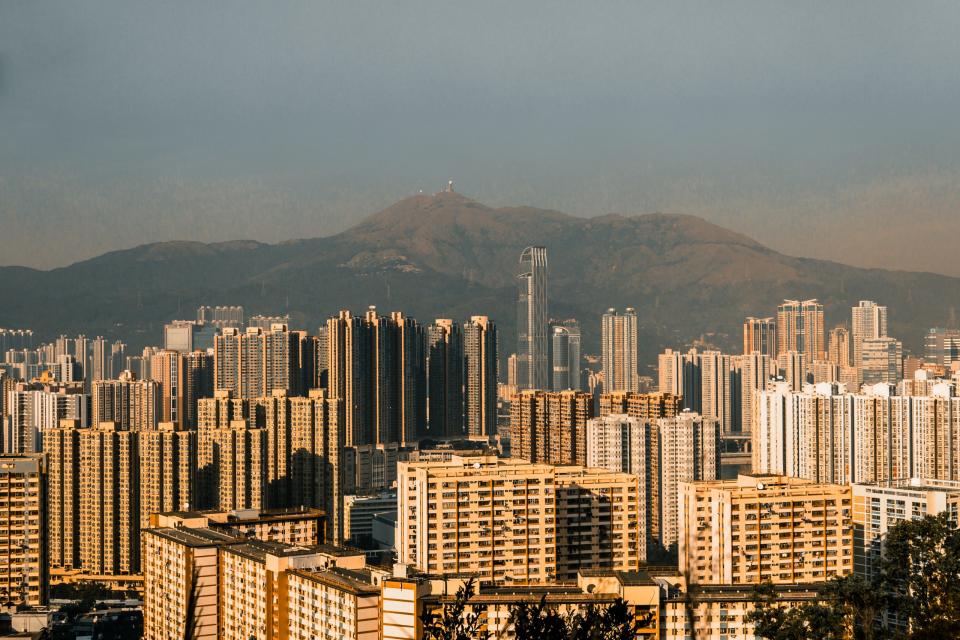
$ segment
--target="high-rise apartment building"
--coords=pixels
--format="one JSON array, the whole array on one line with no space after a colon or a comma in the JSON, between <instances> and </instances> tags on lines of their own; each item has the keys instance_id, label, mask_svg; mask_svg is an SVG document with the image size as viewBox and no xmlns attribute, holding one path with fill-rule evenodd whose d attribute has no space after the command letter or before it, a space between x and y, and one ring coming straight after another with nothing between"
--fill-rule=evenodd
<instances>
[{"instance_id":1,"label":"high-rise apartment building","mask_svg":"<svg viewBox=\"0 0 960 640\"><path fill-rule=\"evenodd\" d=\"M137 432L117 430L113 423L102 423L94 427L79 430L80 507L79 512L80 536L80 564L85 573L101 576L135 574L139 572L140 546L140 464Z\"/></svg>"},{"instance_id":2,"label":"high-rise apartment building","mask_svg":"<svg viewBox=\"0 0 960 640\"><path fill-rule=\"evenodd\" d=\"M548 358L548 324L547 251L545 247L530 246L521 253L518 281L518 308L517 324L518 342L517 351L518 387L522 389L548 389L550 382Z\"/></svg>"},{"instance_id":3,"label":"high-rise apartment building","mask_svg":"<svg viewBox=\"0 0 960 640\"><path fill-rule=\"evenodd\" d=\"M718 351L705 351L699 354L700 402L699 412L702 416L716 420L723 434L739 431L741 423L740 416L741 404L737 395L739 389L736 378L733 374L733 358Z\"/></svg>"},{"instance_id":4,"label":"high-rise apartment building","mask_svg":"<svg viewBox=\"0 0 960 640\"><path fill-rule=\"evenodd\" d=\"M852 440L853 414L848 397L838 394L836 385L821 384L801 392L794 392L788 382L776 382L767 390L757 393L756 420L753 433L753 470L759 472L805 478L814 482L849 483L851 476L850 462L853 444Z\"/></svg>"},{"instance_id":5,"label":"high-rise apartment building","mask_svg":"<svg viewBox=\"0 0 960 640\"><path fill-rule=\"evenodd\" d=\"M207 323L223 327L241 327L244 323L244 308L241 306L200 306L197 311L197 323Z\"/></svg>"},{"instance_id":6,"label":"high-rise apartment building","mask_svg":"<svg viewBox=\"0 0 960 640\"><path fill-rule=\"evenodd\" d=\"M842 326L838 326L830 330L828 344L828 360L842 368L847 368L852 366L851 355L851 347L849 330Z\"/></svg>"},{"instance_id":7,"label":"high-rise apartment building","mask_svg":"<svg viewBox=\"0 0 960 640\"><path fill-rule=\"evenodd\" d=\"M581 389L580 371L581 341L580 324L575 320L567 320L552 327L552 389L556 391Z\"/></svg>"},{"instance_id":8,"label":"high-rise apartment building","mask_svg":"<svg viewBox=\"0 0 960 640\"><path fill-rule=\"evenodd\" d=\"M960 443L950 435L960 429L960 398L954 397L948 385L936 385L931 396L895 396L890 385L876 385L859 394L842 393L835 385L821 384L796 394L782 383L760 394L758 406L758 421L753 440L753 467L756 472L786 474L816 481L842 484L883 482L912 477L921 477L933 480L960 480Z\"/></svg>"},{"instance_id":9,"label":"high-rise apartment building","mask_svg":"<svg viewBox=\"0 0 960 640\"><path fill-rule=\"evenodd\" d=\"M659 391L682 397L682 405L684 409L718 420L723 433L738 432L741 427L740 379L734 373L736 358L716 351L698 352L695 348L683 353L668 349L659 356Z\"/></svg>"},{"instance_id":10,"label":"high-rise apartment building","mask_svg":"<svg viewBox=\"0 0 960 640\"><path fill-rule=\"evenodd\" d=\"M699 355L696 350L692 349L686 354L668 348L658 356L658 391L681 397L683 408L696 412L700 406L701 384L699 362Z\"/></svg>"},{"instance_id":11,"label":"high-rise apartment building","mask_svg":"<svg viewBox=\"0 0 960 640\"><path fill-rule=\"evenodd\" d=\"M614 414L626 414L630 417L650 421L655 421L660 418L667 418L677 416L682 410L681 397L668 393L659 392L649 393L619 392L615 393L605 393L600 396L599 416L604 416Z\"/></svg>"},{"instance_id":12,"label":"high-rise apartment building","mask_svg":"<svg viewBox=\"0 0 960 640\"><path fill-rule=\"evenodd\" d=\"M348 446L385 445L414 441L421 435L426 422L427 401L426 358L426 339L424 330L416 321L397 312L388 317L379 315L372 306L362 318L352 316L349 311L342 311L339 316L328 321L328 343L329 389L331 396L344 399Z\"/></svg>"},{"instance_id":13,"label":"high-rise apartment building","mask_svg":"<svg viewBox=\"0 0 960 640\"><path fill-rule=\"evenodd\" d=\"M823 306L815 299L801 301L795 300L786 300L778 307L777 322L777 355L792 351L800 352L804 354L808 362L826 359Z\"/></svg>"},{"instance_id":14,"label":"high-rise apartment building","mask_svg":"<svg viewBox=\"0 0 960 640\"><path fill-rule=\"evenodd\" d=\"M861 381L865 384L875 384L879 383L896 384L903 378L903 347L901 342L890 337L864 338L860 343L860 362L859 369Z\"/></svg>"},{"instance_id":15,"label":"high-rise apartment building","mask_svg":"<svg viewBox=\"0 0 960 640\"><path fill-rule=\"evenodd\" d=\"M611 471L635 474L642 477L646 476L646 470L650 439L650 422L622 414L610 414L588 420L586 431L586 466L590 468L603 468Z\"/></svg>"},{"instance_id":16,"label":"high-rise apartment building","mask_svg":"<svg viewBox=\"0 0 960 640\"><path fill-rule=\"evenodd\" d=\"M166 638L192 638L196 640L216 640L218 636L219 550L224 545L239 544L239 540L230 535L207 528L181 528L163 527L143 530L142 540L144 585L144 623L143 638L150 640L158 640Z\"/></svg>"},{"instance_id":17,"label":"high-rise apartment building","mask_svg":"<svg viewBox=\"0 0 960 640\"><path fill-rule=\"evenodd\" d=\"M155 428L139 431L137 435L139 455L140 528L150 527L152 514L173 511L187 511L195 505L197 457L197 431L180 429L173 423L161 423Z\"/></svg>"},{"instance_id":18,"label":"high-rise apartment building","mask_svg":"<svg viewBox=\"0 0 960 640\"><path fill-rule=\"evenodd\" d=\"M0 547L0 598L4 602L18 605L37 606L46 604L48 581L46 502L46 483L47 469L45 457L40 454L0 456L0 524L0 539L4 542Z\"/></svg>"},{"instance_id":19,"label":"high-rise apartment building","mask_svg":"<svg viewBox=\"0 0 960 640\"><path fill-rule=\"evenodd\" d=\"M342 540L342 495L354 491L358 483L365 488L371 488L373 471L371 457L375 452L367 452L365 456L354 447L345 447L343 401L327 397L324 390L315 389L306 397L292 397L279 390L268 397L251 400L233 399L225 392L220 392L217 397L200 401L198 500L200 507L225 509L254 508L284 509L305 506L323 509L327 514L327 539L337 542Z\"/></svg>"},{"instance_id":20,"label":"high-rise apartment building","mask_svg":"<svg viewBox=\"0 0 960 640\"><path fill-rule=\"evenodd\" d=\"M773 317L763 318L747 317L743 326L743 355L749 355L755 352L771 357L777 357L777 344L776 321Z\"/></svg>"},{"instance_id":21,"label":"high-rise apartment building","mask_svg":"<svg viewBox=\"0 0 960 640\"><path fill-rule=\"evenodd\" d=\"M464 364L465 380L464 403L464 424L466 433L471 436L494 436L497 432L497 390L499 361L498 356L498 335L496 325L486 316L473 316L464 326Z\"/></svg>"},{"instance_id":22,"label":"high-rise apartment building","mask_svg":"<svg viewBox=\"0 0 960 640\"><path fill-rule=\"evenodd\" d=\"M868 578L873 577L879 570L882 560L885 538L890 528L899 522L947 512L952 513L955 520L960 510L960 482L917 478L906 478L888 482L852 485L854 533L854 566L856 573Z\"/></svg>"},{"instance_id":23,"label":"high-rise apartment building","mask_svg":"<svg viewBox=\"0 0 960 640\"><path fill-rule=\"evenodd\" d=\"M380 630L381 579L389 575L381 570L365 567L364 554L328 545L293 545L266 539L243 539L199 526L163 526L144 531L144 638L209 638L244 640L254 637L266 640L303 640L343 638L377 640Z\"/></svg>"},{"instance_id":24,"label":"high-rise apartment building","mask_svg":"<svg viewBox=\"0 0 960 640\"><path fill-rule=\"evenodd\" d=\"M427 435L435 437L463 435L464 413L464 339L463 330L460 324L450 319L438 319L427 330L427 368L428 390Z\"/></svg>"},{"instance_id":25,"label":"high-rise apartment building","mask_svg":"<svg viewBox=\"0 0 960 640\"><path fill-rule=\"evenodd\" d=\"M327 323L328 363L328 390L331 396L343 399L345 406L345 427L346 445L351 446L371 442L369 410L370 403L368 386L365 381L370 374L369 332L365 330L362 318L353 315L347 310L342 310L337 317L330 318Z\"/></svg>"},{"instance_id":26,"label":"high-rise apartment building","mask_svg":"<svg viewBox=\"0 0 960 640\"><path fill-rule=\"evenodd\" d=\"M542 583L575 576L579 568L603 568L627 571L636 569L645 557L638 480L636 476L580 467L560 467L492 457L454 457L448 462L399 463L397 541L398 561L433 574L471 574L496 583Z\"/></svg>"},{"instance_id":27,"label":"high-rise apartment building","mask_svg":"<svg viewBox=\"0 0 960 640\"><path fill-rule=\"evenodd\" d=\"M853 525L851 491L849 486L822 484L785 476L756 474L739 476L736 480L682 483L679 493L679 569L691 585L755 585L768 581L778 584L798 584L824 581L853 572Z\"/></svg>"},{"instance_id":28,"label":"high-rise apartment building","mask_svg":"<svg viewBox=\"0 0 960 640\"><path fill-rule=\"evenodd\" d=\"M327 397L322 390L311 390L309 397L288 397L282 392L275 392L273 397L257 401L266 410L265 425L267 437L266 455L267 505L271 508L288 508L306 506L323 509L327 515L326 538L334 542L343 541L343 498L345 486L353 486L354 482L345 477L349 470L344 459L343 404L340 399Z\"/></svg>"},{"instance_id":29,"label":"high-rise apartment building","mask_svg":"<svg viewBox=\"0 0 960 640\"><path fill-rule=\"evenodd\" d=\"M213 396L214 358L204 351L194 351L185 353L169 350L163 350L150 355L150 377L159 383L161 396L158 415L158 422L172 422L180 428L195 428L197 424L197 403L199 399Z\"/></svg>"},{"instance_id":30,"label":"high-rise apartment building","mask_svg":"<svg viewBox=\"0 0 960 640\"><path fill-rule=\"evenodd\" d=\"M42 438L45 431L57 427L61 419L79 420L81 425L88 424L88 396L83 393L82 383L18 383L13 391L8 392L5 408L7 418L4 426L2 442L4 453L11 454L34 453L42 451Z\"/></svg>"},{"instance_id":31,"label":"high-rise apartment building","mask_svg":"<svg viewBox=\"0 0 960 640\"><path fill-rule=\"evenodd\" d=\"M720 476L720 429L716 420L686 411L675 417L658 420L656 425L655 444L651 449L648 473L655 481L651 479L651 512L650 534L657 537L663 549L669 549L677 545L678 527L678 499L681 483L714 480Z\"/></svg>"},{"instance_id":32,"label":"high-rise apartment building","mask_svg":"<svg viewBox=\"0 0 960 640\"><path fill-rule=\"evenodd\" d=\"M214 348L214 338L220 332L220 327L212 324L208 324L187 320L176 320L164 326L164 349L187 353L197 350L204 351Z\"/></svg>"},{"instance_id":33,"label":"high-rise apartment building","mask_svg":"<svg viewBox=\"0 0 960 640\"><path fill-rule=\"evenodd\" d=\"M284 324L275 324L268 330L252 326L244 331L230 327L224 328L214 341L214 390L229 390L238 398L253 398L266 396L276 389L286 390L292 394L303 394L301 374L298 369L299 333L291 332Z\"/></svg>"},{"instance_id":34,"label":"high-rise apartment building","mask_svg":"<svg viewBox=\"0 0 960 640\"><path fill-rule=\"evenodd\" d=\"M744 355L733 359L732 366L738 374L740 398L740 431L746 434L751 433L754 427L756 398L758 392L765 390L771 377L777 374L777 365L775 359L757 352L748 355Z\"/></svg>"},{"instance_id":35,"label":"high-rise apartment building","mask_svg":"<svg viewBox=\"0 0 960 640\"><path fill-rule=\"evenodd\" d=\"M34 340L33 331L29 329L12 329L0 328L0 354L3 354L12 349L15 350L32 349L34 346Z\"/></svg>"},{"instance_id":36,"label":"high-rise apartment building","mask_svg":"<svg viewBox=\"0 0 960 640\"><path fill-rule=\"evenodd\" d=\"M545 462L553 464L586 464L586 423L593 415L593 399L591 394L574 391L552 392L533 390L526 390L518 393L511 404L511 451L514 456L533 462Z\"/></svg>"},{"instance_id":37,"label":"high-rise apartment building","mask_svg":"<svg viewBox=\"0 0 960 640\"><path fill-rule=\"evenodd\" d=\"M626 308L623 314L617 314L616 309L610 309L602 316L602 339L601 350L605 392L630 391L639 391L638 356L638 334L637 316L634 308Z\"/></svg>"},{"instance_id":38,"label":"high-rise apartment building","mask_svg":"<svg viewBox=\"0 0 960 640\"><path fill-rule=\"evenodd\" d=\"M46 431L43 443L44 452L47 458L47 508L46 512L48 543L48 558L51 568L69 570L80 568L80 430L78 421L64 420L56 427Z\"/></svg>"},{"instance_id":39,"label":"high-rise apartment building","mask_svg":"<svg viewBox=\"0 0 960 640\"><path fill-rule=\"evenodd\" d=\"M931 328L924 337L924 354L926 362L950 368L954 362L960 360L960 329Z\"/></svg>"},{"instance_id":40,"label":"high-rise apartment building","mask_svg":"<svg viewBox=\"0 0 960 640\"><path fill-rule=\"evenodd\" d=\"M214 428L199 428L198 439L197 501L200 508L237 509L253 509L265 506L267 451L267 436L265 428L258 428L247 419L234 419L226 426L218 426Z\"/></svg>"},{"instance_id":41,"label":"high-rise apartment building","mask_svg":"<svg viewBox=\"0 0 960 640\"><path fill-rule=\"evenodd\" d=\"M830 361L814 361L811 366L807 368L807 377L813 384L841 382L840 367L836 364Z\"/></svg>"},{"instance_id":42,"label":"high-rise apartment building","mask_svg":"<svg viewBox=\"0 0 960 640\"><path fill-rule=\"evenodd\" d=\"M852 342L853 366L863 369L862 353L864 340L887 337L887 307L879 305L872 301L861 300L858 305L852 308L852 329L851 334Z\"/></svg>"},{"instance_id":43,"label":"high-rise apartment building","mask_svg":"<svg viewBox=\"0 0 960 640\"><path fill-rule=\"evenodd\" d=\"M378 394L378 414L381 425L377 431L379 435L378 444L399 442L405 445L417 442L424 431L427 421L426 339L424 329L415 319L405 316L399 312L393 312L390 317L395 333L395 369L393 373L396 400L392 401L393 407L383 405L383 396ZM396 426L383 429L382 422L397 421ZM396 419L390 414L397 412ZM385 377L389 380L389 374Z\"/></svg>"},{"instance_id":44,"label":"high-rise apartment building","mask_svg":"<svg viewBox=\"0 0 960 640\"><path fill-rule=\"evenodd\" d=\"M807 367L808 361L804 353L795 351L789 351L779 354L777 360L777 366L779 374L790 386L793 391L801 391L807 382Z\"/></svg>"},{"instance_id":45,"label":"high-rise apartment building","mask_svg":"<svg viewBox=\"0 0 960 640\"><path fill-rule=\"evenodd\" d=\"M142 430L151 429L158 425L161 395L159 383L153 380L134 380L130 374L115 380L97 380L92 383L91 394L91 424L95 425L104 422L113 422L119 430Z\"/></svg>"}]
</instances>

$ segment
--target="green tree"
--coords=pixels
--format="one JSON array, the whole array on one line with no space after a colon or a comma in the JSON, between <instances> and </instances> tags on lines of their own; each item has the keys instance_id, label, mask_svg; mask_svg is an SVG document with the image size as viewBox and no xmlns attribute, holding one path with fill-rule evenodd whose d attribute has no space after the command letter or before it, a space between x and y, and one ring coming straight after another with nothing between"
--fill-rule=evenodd
<instances>
[{"instance_id":1,"label":"green tree","mask_svg":"<svg viewBox=\"0 0 960 640\"><path fill-rule=\"evenodd\" d=\"M572 613L568 618L566 622L567 626L567 637L571 640L603 640L602 627L604 623L604 615L596 605L590 605L579 611Z\"/></svg>"},{"instance_id":2,"label":"green tree","mask_svg":"<svg viewBox=\"0 0 960 640\"><path fill-rule=\"evenodd\" d=\"M845 640L845 628L842 617L830 605L817 602L805 604L797 607L783 607L778 602L778 589L769 581L756 588L756 609L746 616L746 621L754 625L756 636L770 640L806 640L810 638L820 638L824 640Z\"/></svg>"},{"instance_id":3,"label":"green tree","mask_svg":"<svg viewBox=\"0 0 960 640\"><path fill-rule=\"evenodd\" d=\"M453 602L442 607L439 615L433 612L426 612L421 617L424 632L423 636L425 640L484 640L488 635L480 631L481 621L480 615L475 612L467 611L469 600L475 595L475 585L472 579L459 589Z\"/></svg>"},{"instance_id":4,"label":"green tree","mask_svg":"<svg viewBox=\"0 0 960 640\"><path fill-rule=\"evenodd\" d=\"M947 513L900 522L889 531L884 544L883 580L888 602L888 611L899 619L908 622L907 638L960 638L960 532Z\"/></svg>"},{"instance_id":5,"label":"green tree","mask_svg":"<svg viewBox=\"0 0 960 640\"><path fill-rule=\"evenodd\" d=\"M603 618L604 640L634 640L640 627L639 623L625 600L619 598L605 609Z\"/></svg>"},{"instance_id":6,"label":"green tree","mask_svg":"<svg viewBox=\"0 0 960 640\"><path fill-rule=\"evenodd\" d=\"M514 624L518 640L527 638L541 640L545 639L570 640L635 640L638 626L628 604L621 597L605 607L592 604L570 613L565 617L546 605L544 597L540 602L535 604L523 603L516 605L511 609L510 621Z\"/></svg>"},{"instance_id":7,"label":"green tree","mask_svg":"<svg viewBox=\"0 0 960 640\"><path fill-rule=\"evenodd\" d=\"M538 603L521 602L511 608L509 621L514 627L516 640L565 640L568 636L567 623L555 608L546 606L546 599L544 595Z\"/></svg>"},{"instance_id":8,"label":"green tree","mask_svg":"<svg viewBox=\"0 0 960 640\"><path fill-rule=\"evenodd\" d=\"M777 589L769 583L757 589L756 609L747 617L755 626L757 636L771 640L791 640L808 637L864 640L960 638L960 532L947 513L915 520L905 520L891 527L884 542L884 556L878 571L869 581L858 575L836 577L820 586L816 601L792 608L782 607L777 601Z\"/></svg>"}]
</instances>

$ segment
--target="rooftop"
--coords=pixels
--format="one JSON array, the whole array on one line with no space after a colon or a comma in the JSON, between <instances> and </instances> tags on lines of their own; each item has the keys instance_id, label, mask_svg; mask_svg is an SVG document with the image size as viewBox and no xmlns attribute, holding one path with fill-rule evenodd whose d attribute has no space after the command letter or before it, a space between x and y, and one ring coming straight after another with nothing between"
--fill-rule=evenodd
<instances>
[{"instance_id":1,"label":"rooftop","mask_svg":"<svg viewBox=\"0 0 960 640\"><path fill-rule=\"evenodd\" d=\"M238 543L238 539L218 531L207 528L166 528L147 529L143 532L148 532L187 546L197 548Z\"/></svg>"}]
</instances>

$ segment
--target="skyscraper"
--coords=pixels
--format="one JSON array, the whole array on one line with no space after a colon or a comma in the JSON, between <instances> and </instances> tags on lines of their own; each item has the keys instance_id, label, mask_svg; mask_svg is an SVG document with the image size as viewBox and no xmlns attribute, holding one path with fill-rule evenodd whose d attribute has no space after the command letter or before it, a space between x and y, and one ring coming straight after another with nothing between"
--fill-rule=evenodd
<instances>
[{"instance_id":1,"label":"skyscraper","mask_svg":"<svg viewBox=\"0 0 960 640\"><path fill-rule=\"evenodd\" d=\"M405 445L415 443L426 429L427 417L426 338L424 328L414 319L407 316L400 312L391 312L391 328L395 333L395 369L392 375L396 389L395 393L397 410L396 423L392 437L382 437L377 444L398 442Z\"/></svg>"},{"instance_id":2,"label":"skyscraper","mask_svg":"<svg viewBox=\"0 0 960 640\"><path fill-rule=\"evenodd\" d=\"M214 425L205 425L203 419L198 433L197 478L197 501L200 508L216 508L224 510L262 508L265 504L265 495L267 487L267 432L253 421L235 417L226 422L222 413L220 419ZM208 408L215 403L225 407L239 408L237 404L226 398L220 397L213 399L201 399L201 414L207 413Z\"/></svg>"},{"instance_id":3,"label":"skyscraper","mask_svg":"<svg viewBox=\"0 0 960 640\"><path fill-rule=\"evenodd\" d=\"M138 432L139 459L140 527L149 528L151 514L173 511L183 511L193 508L195 503L195 476L197 465L197 430L179 429L175 424L166 422L149 429Z\"/></svg>"},{"instance_id":4,"label":"skyscraper","mask_svg":"<svg viewBox=\"0 0 960 640\"><path fill-rule=\"evenodd\" d=\"M0 538L5 542L0 547L0 598L6 603L40 606L46 603L49 564L47 560L47 535L49 527L46 521L46 493L47 461L41 453L21 456L0 456L0 523Z\"/></svg>"},{"instance_id":5,"label":"skyscraper","mask_svg":"<svg viewBox=\"0 0 960 640\"><path fill-rule=\"evenodd\" d=\"M801 391L807 382L807 377L808 361L804 353L792 351L779 354L777 363L780 377L781 376L786 380L794 391Z\"/></svg>"},{"instance_id":6,"label":"skyscraper","mask_svg":"<svg viewBox=\"0 0 960 640\"><path fill-rule=\"evenodd\" d=\"M610 309L602 316L602 362L605 392L638 391L638 356L637 317L634 309L627 307L623 314L617 314L615 309Z\"/></svg>"},{"instance_id":7,"label":"skyscraper","mask_svg":"<svg viewBox=\"0 0 960 640\"><path fill-rule=\"evenodd\" d=\"M161 396L157 422L172 422L180 428L194 428L197 424L197 403L199 399L213 395L214 360L207 352L197 351L185 353L163 349L150 357L150 377L159 383Z\"/></svg>"},{"instance_id":8,"label":"skyscraper","mask_svg":"<svg viewBox=\"0 0 960 640\"><path fill-rule=\"evenodd\" d=\"M353 316L346 310L328 321L328 383L330 396L344 399L347 422L347 446L384 445L415 441L426 422L426 342L424 328L413 319L395 311L389 317L378 314L375 307L370 307L362 318Z\"/></svg>"},{"instance_id":9,"label":"skyscraper","mask_svg":"<svg viewBox=\"0 0 960 640\"><path fill-rule=\"evenodd\" d=\"M851 366L851 359L850 336L849 332L844 326L838 326L830 331L828 345L828 360L843 369Z\"/></svg>"},{"instance_id":10,"label":"skyscraper","mask_svg":"<svg viewBox=\"0 0 960 640\"><path fill-rule=\"evenodd\" d=\"M701 409L702 399L701 354L695 349L691 349L686 353L667 349L658 356L658 390L662 393L668 393L682 398L683 408L699 413Z\"/></svg>"},{"instance_id":11,"label":"skyscraper","mask_svg":"<svg viewBox=\"0 0 960 640\"><path fill-rule=\"evenodd\" d=\"M660 543L664 549L669 549L677 543L678 501L681 483L717 479L720 471L720 434L718 421L704 417L692 412L686 411L675 417L657 420L656 429L656 447L652 447L651 458L657 463L649 466L648 472L656 481L656 489L651 491L654 497L651 518L660 517L656 527L651 524L650 533L658 535Z\"/></svg>"},{"instance_id":12,"label":"skyscraper","mask_svg":"<svg viewBox=\"0 0 960 640\"><path fill-rule=\"evenodd\" d=\"M571 389L580 390L580 330L579 323L575 320L569 320L552 326L552 390L559 391Z\"/></svg>"},{"instance_id":13,"label":"skyscraper","mask_svg":"<svg viewBox=\"0 0 960 640\"><path fill-rule=\"evenodd\" d=\"M629 473L645 477L649 447L651 422L623 414L612 414L588 420L586 431L586 466L590 468L603 468L611 471Z\"/></svg>"},{"instance_id":14,"label":"skyscraper","mask_svg":"<svg viewBox=\"0 0 960 640\"><path fill-rule=\"evenodd\" d=\"M522 389L548 389L550 383L548 357L547 251L545 247L530 246L523 250L520 260L520 271L518 275L518 318L517 322L518 342L517 352L518 380L518 387Z\"/></svg>"},{"instance_id":15,"label":"skyscraper","mask_svg":"<svg viewBox=\"0 0 960 640\"><path fill-rule=\"evenodd\" d=\"M287 325L275 324L267 331L253 326L242 332L235 328L226 328L215 339L214 381L216 390L230 390L236 397L247 398L263 397L276 389L283 389L298 395L302 393L302 382L298 369L299 334L288 330Z\"/></svg>"},{"instance_id":16,"label":"skyscraper","mask_svg":"<svg viewBox=\"0 0 960 640\"><path fill-rule=\"evenodd\" d=\"M464 338L462 326L450 319L438 319L427 330L428 346L427 350L428 404L428 434L432 437L439 437L463 434L464 412Z\"/></svg>"},{"instance_id":17,"label":"skyscraper","mask_svg":"<svg viewBox=\"0 0 960 640\"><path fill-rule=\"evenodd\" d=\"M747 317L743 326L743 356L756 352L772 357L776 356L777 347L776 321L771 317L763 318Z\"/></svg>"},{"instance_id":18,"label":"skyscraper","mask_svg":"<svg viewBox=\"0 0 960 640\"><path fill-rule=\"evenodd\" d=\"M93 382L91 391L92 401L91 424L97 425L103 422L114 422L119 430L143 430L153 428L158 424L161 394L159 383L153 380L135 380L125 375L121 380L97 380Z\"/></svg>"},{"instance_id":19,"label":"skyscraper","mask_svg":"<svg viewBox=\"0 0 960 640\"><path fill-rule=\"evenodd\" d=\"M887 337L887 307L878 305L874 301L861 300L858 305L852 308L852 329L851 333L853 352L853 365L858 368L863 368L862 354L864 340Z\"/></svg>"},{"instance_id":20,"label":"skyscraper","mask_svg":"<svg viewBox=\"0 0 960 640\"><path fill-rule=\"evenodd\" d=\"M47 500L48 557L51 568L62 569L80 569L80 435L79 422L75 420L65 420L46 432L43 441L43 447L48 463Z\"/></svg>"},{"instance_id":21,"label":"skyscraper","mask_svg":"<svg viewBox=\"0 0 960 640\"><path fill-rule=\"evenodd\" d=\"M534 390L526 390L518 393L511 404L511 436L513 456L535 462L548 462L552 464L586 464L586 423L593 415L594 404L591 394L574 391L551 392Z\"/></svg>"},{"instance_id":22,"label":"skyscraper","mask_svg":"<svg viewBox=\"0 0 960 640\"><path fill-rule=\"evenodd\" d=\"M866 338L860 342L860 364L859 369L861 381L866 384L873 384L880 383L895 384L903 378L903 349L901 341L888 337L878 337L876 338Z\"/></svg>"},{"instance_id":23,"label":"skyscraper","mask_svg":"<svg viewBox=\"0 0 960 640\"><path fill-rule=\"evenodd\" d=\"M777 355L790 351L796 351L804 354L807 362L825 359L825 342L823 306L814 298L806 301L786 300L778 307L777 322Z\"/></svg>"},{"instance_id":24,"label":"skyscraper","mask_svg":"<svg viewBox=\"0 0 960 640\"><path fill-rule=\"evenodd\" d=\"M138 432L118 431L112 423L102 423L91 428L81 429L79 435L80 467L80 560L84 572L97 575L131 574L139 572L140 530L141 519Z\"/></svg>"},{"instance_id":25,"label":"skyscraper","mask_svg":"<svg viewBox=\"0 0 960 640\"><path fill-rule=\"evenodd\" d=\"M77 419L84 427L88 422L88 396L83 393L80 383L58 384L19 383L14 391L8 392L5 408L7 418L3 433L3 449L5 453L12 454L35 453L41 451L43 434L48 429L56 428L62 419Z\"/></svg>"},{"instance_id":26,"label":"skyscraper","mask_svg":"<svg viewBox=\"0 0 960 640\"><path fill-rule=\"evenodd\" d=\"M472 316L469 322L465 323L463 330L464 350L464 376L465 380L464 401L464 428L469 436L491 436L497 433L497 390L499 361L498 356L498 335L496 325L486 316Z\"/></svg>"},{"instance_id":27,"label":"skyscraper","mask_svg":"<svg viewBox=\"0 0 960 640\"><path fill-rule=\"evenodd\" d=\"M341 310L337 317L330 318L327 323L328 363L328 391L330 395L344 400L345 422L345 446L353 446L372 442L368 412L370 404L368 379L370 366L369 345L369 332L365 330L362 318L355 316L348 310Z\"/></svg>"},{"instance_id":28,"label":"skyscraper","mask_svg":"<svg viewBox=\"0 0 960 640\"><path fill-rule=\"evenodd\" d=\"M334 541L342 540L343 531L342 500L346 469L342 463L344 434L342 430L343 413L341 400L327 397L323 390L315 389L306 397L290 397L281 391L275 391L271 397L256 400L257 412L265 412L266 446L266 459L263 472L266 476L267 490L265 505L272 509L306 506L323 509L326 513L327 539Z\"/></svg>"},{"instance_id":29,"label":"skyscraper","mask_svg":"<svg viewBox=\"0 0 960 640\"><path fill-rule=\"evenodd\" d=\"M924 354L926 362L943 366L949 369L953 362L960 360L960 330L956 329L936 328L930 328L924 338Z\"/></svg>"},{"instance_id":30,"label":"skyscraper","mask_svg":"<svg viewBox=\"0 0 960 640\"><path fill-rule=\"evenodd\" d=\"M733 365L739 372L739 385L741 406L740 411L740 429L742 433L751 433L753 429L756 399L757 393L766 389L768 382L772 376L776 375L777 365L775 359L757 352L736 358Z\"/></svg>"}]
</instances>

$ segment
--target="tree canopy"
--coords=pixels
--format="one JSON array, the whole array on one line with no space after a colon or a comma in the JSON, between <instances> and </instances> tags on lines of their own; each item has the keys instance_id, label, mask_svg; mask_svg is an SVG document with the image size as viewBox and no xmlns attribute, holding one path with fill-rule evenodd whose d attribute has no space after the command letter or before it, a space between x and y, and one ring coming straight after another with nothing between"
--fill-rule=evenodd
<instances>
[{"instance_id":1,"label":"tree canopy","mask_svg":"<svg viewBox=\"0 0 960 640\"><path fill-rule=\"evenodd\" d=\"M960 638L960 531L947 513L914 520L904 520L891 527L884 542L884 552L877 571L868 579L856 574L833 578L820 587L816 601L793 607L784 607L777 603L777 588L769 583L757 588L757 609L747 617L755 626L756 635L769 640L791 640L814 637L830 640L918 640L928 638Z\"/></svg>"}]
</instances>

